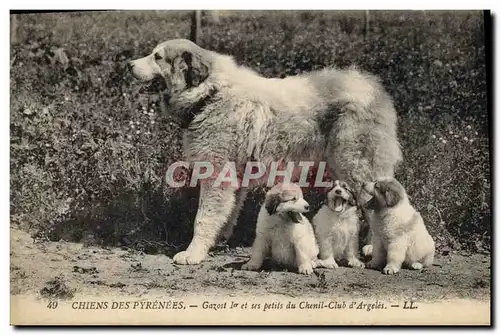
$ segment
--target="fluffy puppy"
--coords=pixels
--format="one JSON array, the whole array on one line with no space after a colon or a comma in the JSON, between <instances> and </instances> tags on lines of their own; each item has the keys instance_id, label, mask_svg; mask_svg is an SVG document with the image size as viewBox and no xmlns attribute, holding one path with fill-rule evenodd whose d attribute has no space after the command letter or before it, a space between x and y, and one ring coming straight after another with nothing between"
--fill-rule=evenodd
<instances>
[{"instance_id":1,"label":"fluffy puppy","mask_svg":"<svg viewBox=\"0 0 500 335\"><path fill-rule=\"evenodd\" d=\"M344 182L336 180L332 189L328 192L326 202L319 210L313 218L312 222L319 248L319 258L316 264L318 267L337 268L338 266L336 261L345 260L350 267L364 267L364 264L358 259L359 237L359 220L354 193L350 187Z\"/></svg>"},{"instance_id":2,"label":"fluffy puppy","mask_svg":"<svg viewBox=\"0 0 500 335\"><path fill-rule=\"evenodd\" d=\"M428 232L421 216L410 204L404 187L394 178L384 178L374 182L363 183L363 188L367 193L373 196L365 206L374 210L374 219L371 223L373 248L372 259L366 267L377 269L383 268L383 274L396 274L403 265L416 270L432 264L435 250L434 241Z\"/></svg>"},{"instance_id":3,"label":"fluffy puppy","mask_svg":"<svg viewBox=\"0 0 500 335\"><path fill-rule=\"evenodd\" d=\"M296 184L286 184L280 183L267 192L264 204L261 208L258 217L255 240L252 247L251 259L242 266L242 270L256 270L260 269L265 258L269 256L275 263L298 270L300 274L311 274L317 258L318 251L312 227L308 219L300 213L309 211L309 205L304 199L300 187Z\"/></svg>"}]
</instances>

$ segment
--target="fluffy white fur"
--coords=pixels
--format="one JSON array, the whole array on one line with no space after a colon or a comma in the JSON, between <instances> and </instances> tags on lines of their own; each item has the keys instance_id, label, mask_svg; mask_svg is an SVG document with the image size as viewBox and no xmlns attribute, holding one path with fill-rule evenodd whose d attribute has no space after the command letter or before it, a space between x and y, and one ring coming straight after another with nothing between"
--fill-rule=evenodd
<instances>
[{"instance_id":1,"label":"fluffy white fur","mask_svg":"<svg viewBox=\"0 0 500 335\"><path fill-rule=\"evenodd\" d=\"M307 211L309 206L302 196L302 192L298 186L294 184L285 185L280 183L274 187L267 193L265 203L261 208L258 217L255 240L252 247L251 259L242 266L242 270L256 270L260 269L264 260L269 257L276 263L298 271L302 274L312 274L318 254L318 249L311 224L307 218L300 213Z\"/></svg>"},{"instance_id":2,"label":"fluffy white fur","mask_svg":"<svg viewBox=\"0 0 500 335\"><path fill-rule=\"evenodd\" d=\"M373 247L372 259L366 267L377 269L383 268L383 274L396 274L403 265L415 270L419 270L433 263L435 248L434 241L428 232L421 216L410 203L404 188L395 178L385 178L374 182L366 183L363 188L374 197L367 205L374 207L374 219L370 222L373 235L372 239Z\"/></svg>"},{"instance_id":3,"label":"fluffy white fur","mask_svg":"<svg viewBox=\"0 0 500 335\"><path fill-rule=\"evenodd\" d=\"M348 187L337 180L332 189L328 192L326 203L320 208L318 212L313 218L312 222L319 248L319 255L317 263L317 267L338 268L337 260L346 260L349 267L365 267L358 257L359 237L359 219L355 202L353 200L353 195Z\"/></svg>"},{"instance_id":4,"label":"fluffy white fur","mask_svg":"<svg viewBox=\"0 0 500 335\"><path fill-rule=\"evenodd\" d=\"M144 82L160 80L164 87L162 92L169 113L179 118L185 126L184 143L185 161L209 161L221 167L228 161L233 161L240 167L251 159L268 165L272 161L326 161L337 177L348 182L357 192L361 192L361 181L393 175L395 166L402 158L396 134L397 117L391 99L375 76L354 68L344 69L329 68L301 75L279 79L264 78L254 71L243 66L238 66L231 57L203 49L188 40L171 40L158 45L151 54L143 58L130 62L131 71L136 78ZM212 187L210 182L205 182L201 187L199 208L195 221L194 237L187 250L175 255L174 261L179 264L197 264L203 260L220 235L229 236L244 199L244 191L237 195L237 190Z\"/></svg>"}]
</instances>

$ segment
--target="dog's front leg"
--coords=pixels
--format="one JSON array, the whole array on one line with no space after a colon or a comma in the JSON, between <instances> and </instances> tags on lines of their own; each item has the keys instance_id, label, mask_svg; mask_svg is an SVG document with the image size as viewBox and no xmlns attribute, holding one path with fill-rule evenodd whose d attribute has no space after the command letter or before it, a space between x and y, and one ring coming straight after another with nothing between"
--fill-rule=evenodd
<instances>
[{"instance_id":1,"label":"dog's front leg","mask_svg":"<svg viewBox=\"0 0 500 335\"><path fill-rule=\"evenodd\" d=\"M303 251L301 247L296 245L295 247L295 251L296 261L298 269L298 273L303 274L309 274L313 273L313 261L307 253Z\"/></svg>"},{"instance_id":2,"label":"dog's front leg","mask_svg":"<svg viewBox=\"0 0 500 335\"><path fill-rule=\"evenodd\" d=\"M245 188L240 188L236 193L235 205L229 217L228 221L225 225L222 231L221 236L222 240L227 242L230 238L237 223L239 215L246 199L248 190Z\"/></svg>"},{"instance_id":3,"label":"dog's front leg","mask_svg":"<svg viewBox=\"0 0 500 335\"><path fill-rule=\"evenodd\" d=\"M406 238L402 237L398 237L388 243L387 250L387 265L384 267L383 272L385 274L396 274L400 270L405 258L408 245Z\"/></svg>"},{"instance_id":4,"label":"dog's front leg","mask_svg":"<svg viewBox=\"0 0 500 335\"><path fill-rule=\"evenodd\" d=\"M260 269L268 253L269 249L269 241L267 237L267 233L263 232L257 231L256 237L254 242L252 246L252 252L250 260L246 263L242 265L241 269L249 271L255 271Z\"/></svg>"},{"instance_id":5,"label":"dog's front leg","mask_svg":"<svg viewBox=\"0 0 500 335\"><path fill-rule=\"evenodd\" d=\"M372 255L373 252L372 229L369 223L368 224L367 236L365 238L365 244L362 249L362 252L363 256L367 257ZM366 215L365 213L365 218L369 216L368 212Z\"/></svg>"},{"instance_id":6,"label":"dog's front leg","mask_svg":"<svg viewBox=\"0 0 500 335\"><path fill-rule=\"evenodd\" d=\"M368 263L366 266L367 268L380 270L381 267L385 264L386 258L386 253L385 249L382 244L381 238L382 237L378 236L373 238L373 249L372 258Z\"/></svg>"},{"instance_id":7,"label":"dog's front leg","mask_svg":"<svg viewBox=\"0 0 500 335\"><path fill-rule=\"evenodd\" d=\"M348 266L353 267L358 267L363 268L365 267L364 263L360 261L358 257L359 241L359 236L357 232L355 232L357 233L351 236L346 249L345 255L348 262Z\"/></svg>"},{"instance_id":8,"label":"dog's front leg","mask_svg":"<svg viewBox=\"0 0 500 335\"><path fill-rule=\"evenodd\" d=\"M332 246L332 239L330 236L324 237L326 236L317 236L319 247L319 259L315 263L316 267L333 268L339 268L334 258Z\"/></svg>"},{"instance_id":9,"label":"dog's front leg","mask_svg":"<svg viewBox=\"0 0 500 335\"><path fill-rule=\"evenodd\" d=\"M366 236L363 236L363 239L357 239L362 243L363 247L362 246L361 254L366 257L373 255L373 234L372 227L376 219L375 216L374 210L365 207L367 202L370 200L372 196L368 194L360 187L357 193L357 198L358 202L364 221L362 228L366 229Z\"/></svg>"},{"instance_id":10,"label":"dog's front leg","mask_svg":"<svg viewBox=\"0 0 500 335\"><path fill-rule=\"evenodd\" d=\"M229 188L215 187L208 183L202 183L200 187L200 199L194 227L194 235L190 244L186 250L175 255L173 259L176 264L198 264L205 259L210 248L215 245L217 238L220 234L222 229L227 221L235 204L235 192L234 188L228 187Z\"/></svg>"},{"instance_id":11,"label":"dog's front leg","mask_svg":"<svg viewBox=\"0 0 500 335\"><path fill-rule=\"evenodd\" d=\"M374 224L374 220L376 220L374 216L374 210L365 208L364 206L361 206L361 210L364 220L364 224L366 228L366 235L362 241L361 240L363 246L361 252L363 256L367 257L373 255L373 236L372 225ZM359 194L358 197L364 202L368 201L365 195Z\"/></svg>"}]
</instances>

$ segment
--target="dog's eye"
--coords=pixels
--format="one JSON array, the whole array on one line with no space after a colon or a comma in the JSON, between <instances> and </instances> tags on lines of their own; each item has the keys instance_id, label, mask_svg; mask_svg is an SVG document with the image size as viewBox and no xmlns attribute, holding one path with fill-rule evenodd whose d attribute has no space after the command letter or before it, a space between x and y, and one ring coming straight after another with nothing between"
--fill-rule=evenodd
<instances>
[{"instance_id":1,"label":"dog's eye","mask_svg":"<svg viewBox=\"0 0 500 335\"><path fill-rule=\"evenodd\" d=\"M155 53L154 55L154 59L157 60L161 60L162 58L160 54L159 53Z\"/></svg>"}]
</instances>

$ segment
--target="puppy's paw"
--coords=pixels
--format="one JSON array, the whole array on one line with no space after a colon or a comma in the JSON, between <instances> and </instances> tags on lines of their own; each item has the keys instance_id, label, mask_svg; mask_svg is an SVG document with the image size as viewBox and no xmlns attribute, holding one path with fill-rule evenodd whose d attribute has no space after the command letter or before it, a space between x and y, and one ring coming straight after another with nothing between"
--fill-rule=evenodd
<instances>
[{"instance_id":1,"label":"puppy's paw","mask_svg":"<svg viewBox=\"0 0 500 335\"><path fill-rule=\"evenodd\" d=\"M256 271L260 269L261 265L251 261L251 260L246 263L242 265L241 270L248 271Z\"/></svg>"},{"instance_id":2,"label":"puppy's paw","mask_svg":"<svg viewBox=\"0 0 500 335\"><path fill-rule=\"evenodd\" d=\"M324 260L318 259L316 262L316 267L328 268L333 269L338 268L338 266L334 259L332 258L331 258Z\"/></svg>"},{"instance_id":3,"label":"puppy's paw","mask_svg":"<svg viewBox=\"0 0 500 335\"><path fill-rule=\"evenodd\" d=\"M348 261L348 265L349 267L353 267L364 268L365 266L365 264L358 259L356 258L355 258Z\"/></svg>"},{"instance_id":4,"label":"puppy's paw","mask_svg":"<svg viewBox=\"0 0 500 335\"><path fill-rule=\"evenodd\" d=\"M184 265L192 265L199 264L204 260L206 256L205 254L189 251L186 251L188 250L177 253L173 258L174 263Z\"/></svg>"},{"instance_id":5,"label":"puppy's paw","mask_svg":"<svg viewBox=\"0 0 500 335\"><path fill-rule=\"evenodd\" d=\"M381 271L385 274L388 275L392 275L398 273L400 269L397 267L393 265L388 265Z\"/></svg>"},{"instance_id":6,"label":"puppy's paw","mask_svg":"<svg viewBox=\"0 0 500 335\"><path fill-rule=\"evenodd\" d=\"M422 270L423 268L423 267L422 263L416 262L415 262L410 265L410 269L417 270Z\"/></svg>"},{"instance_id":7,"label":"puppy's paw","mask_svg":"<svg viewBox=\"0 0 500 335\"><path fill-rule=\"evenodd\" d=\"M371 245L366 245L362 248L362 252L363 256L367 257L372 255L373 250L373 246Z\"/></svg>"},{"instance_id":8,"label":"puppy's paw","mask_svg":"<svg viewBox=\"0 0 500 335\"><path fill-rule=\"evenodd\" d=\"M304 274L308 275L313 273L313 268L312 263L307 263L299 265L298 269L298 273L300 274Z\"/></svg>"}]
</instances>

